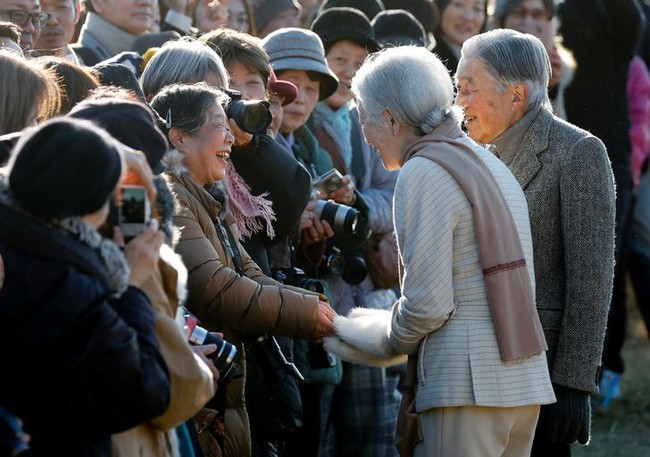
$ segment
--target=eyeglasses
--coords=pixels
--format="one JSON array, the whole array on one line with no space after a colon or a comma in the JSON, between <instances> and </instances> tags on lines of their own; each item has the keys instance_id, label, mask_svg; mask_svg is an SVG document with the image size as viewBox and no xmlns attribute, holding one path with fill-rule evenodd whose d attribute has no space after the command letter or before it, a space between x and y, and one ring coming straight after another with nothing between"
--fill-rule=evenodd
<instances>
[{"instance_id":1,"label":"eyeglasses","mask_svg":"<svg viewBox=\"0 0 650 457\"><path fill-rule=\"evenodd\" d=\"M32 14L22 10L0 10L0 16L7 16L11 22L21 27L25 27L30 20L35 29L42 29L47 23L50 17L50 14L46 12L37 12Z\"/></svg>"}]
</instances>

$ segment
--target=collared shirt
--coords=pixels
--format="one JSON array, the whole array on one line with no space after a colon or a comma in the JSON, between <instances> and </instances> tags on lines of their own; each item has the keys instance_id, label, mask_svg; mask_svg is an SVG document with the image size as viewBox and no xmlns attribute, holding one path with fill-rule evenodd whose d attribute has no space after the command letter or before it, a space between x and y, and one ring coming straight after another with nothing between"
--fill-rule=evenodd
<instances>
[{"instance_id":1,"label":"collared shirt","mask_svg":"<svg viewBox=\"0 0 650 457\"><path fill-rule=\"evenodd\" d=\"M519 147L526 133L543 108L530 109L521 119L511 126L498 137L493 142L491 149L496 150L497 155L506 165L510 165L519 151Z\"/></svg>"},{"instance_id":2,"label":"collared shirt","mask_svg":"<svg viewBox=\"0 0 650 457\"><path fill-rule=\"evenodd\" d=\"M89 48L96 53L101 60L112 57L122 52L131 50L133 46L136 36L129 33L110 23L97 14L90 11L81 30L78 42L83 46Z\"/></svg>"}]
</instances>

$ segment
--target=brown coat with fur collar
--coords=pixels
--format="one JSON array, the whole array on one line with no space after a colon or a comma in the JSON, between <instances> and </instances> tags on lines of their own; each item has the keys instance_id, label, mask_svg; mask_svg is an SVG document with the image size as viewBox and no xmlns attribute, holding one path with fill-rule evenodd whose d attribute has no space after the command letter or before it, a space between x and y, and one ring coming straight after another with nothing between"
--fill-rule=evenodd
<instances>
[{"instance_id":1,"label":"brown coat with fur collar","mask_svg":"<svg viewBox=\"0 0 650 457\"><path fill-rule=\"evenodd\" d=\"M245 361L241 335L246 334L254 336L268 333L305 338L310 338L316 323L319 296L287 287L267 277L251 259L242 246L237 242L243 265L243 272L241 276L236 272L232 254L224 249L217 232L219 225L228 225L236 240L238 233L233 219L227 216L222 204L203 188L191 179L190 174L182 170L176 170L166 175L178 203L173 223L181 231L176 250L181 256L189 272L188 283L189 296L187 306L200 320L203 326L210 330L223 332L225 339L236 345L239 350L237 358L240 365L244 367ZM247 415L244 403L244 379L234 379L227 387L225 456L246 456L251 454Z\"/></svg>"}]
</instances>

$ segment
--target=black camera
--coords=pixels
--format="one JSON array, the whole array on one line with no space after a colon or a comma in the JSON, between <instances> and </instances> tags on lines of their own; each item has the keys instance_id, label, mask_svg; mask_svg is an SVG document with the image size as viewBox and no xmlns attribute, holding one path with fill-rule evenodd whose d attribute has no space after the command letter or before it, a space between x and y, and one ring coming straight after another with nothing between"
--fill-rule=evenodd
<instances>
[{"instance_id":1,"label":"black camera","mask_svg":"<svg viewBox=\"0 0 650 457\"><path fill-rule=\"evenodd\" d=\"M349 206L324 200L316 200L315 205L313 210L315 214L319 219L327 221L334 231L338 233L356 234L357 230L359 211Z\"/></svg>"},{"instance_id":2,"label":"black camera","mask_svg":"<svg viewBox=\"0 0 650 457\"><path fill-rule=\"evenodd\" d=\"M355 285L360 283L364 280L368 273L367 264L362 254L358 251L354 251L343 253L336 247L331 247L329 251L325 255L325 259L320 263L318 271L320 276L341 276L343 280L349 284Z\"/></svg>"},{"instance_id":3,"label":"black camera","mask_svg":"<svg viewBox=\"0 0 650 457\"><path fill-rule=\"evenodd\" d=\"M225 111L228 118L233 119L238 126L243 130L251 134L265 134L268 127L272 121L272 115L269 109L269 102L260 100L242 100L242 96L241 92L232 90L226 90L226 92L231 99L227 105Z\"/></svg>"},{"instance_id":4,"label":"black camera","mask_svg":"<svg viewBox=\"0 0 650 457\"><path fill-rule=\"evenodd\" d=\"M199 321L193 314L183 307L179 307L179 313L182 313L183 323L183 328L190 343L197 345L215 344L217 348L213 353L206 355L214 361L215 366L219 372L221 382L234 378L237 374L238 369L232 369L236 365L234 361L237 354L237 349L234 345L219 337L214 333L207 330L199 325Z\"/></svg>"},{"instance_id":5,"label":"black camera","mask_svg":"<svg viewBox=\"0 0 650 457\"><path fill-rule=\"evenodd\" d=\"M294 286L314 292L322 294L324 293L324 285L318 280L309 278L302 269L294 267L278 269L273 271L273 278L277 281L284 284Z\"/></svg>"}]
</instances>

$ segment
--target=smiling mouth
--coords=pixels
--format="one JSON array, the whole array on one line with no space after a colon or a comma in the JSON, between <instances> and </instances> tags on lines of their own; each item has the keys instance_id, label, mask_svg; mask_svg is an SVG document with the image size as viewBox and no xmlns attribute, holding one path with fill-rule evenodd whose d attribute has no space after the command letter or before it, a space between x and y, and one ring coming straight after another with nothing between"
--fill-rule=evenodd
<instances>
[{"instance_id":1,"label":"smiling mouth","mask_svg":"<svg viewBox=\"0 0 650 457\"><path fill-rule=\"evenodd\" d=\"M216 156L224 160L228 160L230 156L230 151L218 151L217 153L216 151Z\"/></svg>"}]
</instances>

